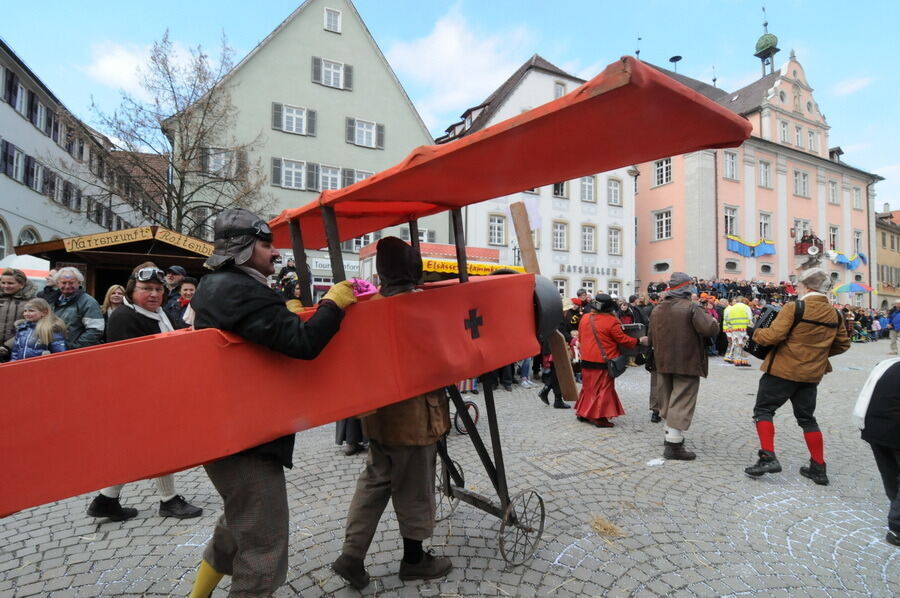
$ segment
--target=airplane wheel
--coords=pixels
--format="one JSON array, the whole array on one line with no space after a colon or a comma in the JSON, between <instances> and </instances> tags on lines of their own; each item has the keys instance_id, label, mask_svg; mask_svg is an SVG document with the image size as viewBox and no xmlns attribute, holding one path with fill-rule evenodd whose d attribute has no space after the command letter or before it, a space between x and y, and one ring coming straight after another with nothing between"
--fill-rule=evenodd
<instances>
[{"instance_id":1,"label":"airplane wheel","mask_svg":"<svg viewBox=\"0 0 900 598\"><path fill-rule=\"evenodd\" d=\"M446 478L448 485L453 485L453 479L445 471L446 467L442 460L440 466L436 468L435 491L435 502L436 506L435 521L441 521L450 517L457 507L460 501L458 498L448 494L449 490L449 486L445 489L444 482ZM457 461L453 461L453 464L464 480L464 473L460 465Z\"/></svg>"},{"instance_id":2,"label":"airplane wheel","mask_svg":"<svg viewBox=\"0 0 900 598\"><path fill-rule=\"evenodd\" d=\"M467 400L465 403L466 408L473 423L477 425L479 418L479 410L477 404ZM454 417L454 426L458 433L464 435L469 434L460 415L457 412Z\"/></svg>"},{"instance_id":3,"label":"airplane wheel","mask_svg":"<svg viewBox=\"0 0 900 598\"><path fill-rule=\"evenodd\" d=\"M544 503L540 495L535 490L527 489L512 497L504 514L499 533L499 545L502 556L507 563L514 566L522 564L534 555L543 532L545 519L545 510Z\"/></svg>"}]
</instances>

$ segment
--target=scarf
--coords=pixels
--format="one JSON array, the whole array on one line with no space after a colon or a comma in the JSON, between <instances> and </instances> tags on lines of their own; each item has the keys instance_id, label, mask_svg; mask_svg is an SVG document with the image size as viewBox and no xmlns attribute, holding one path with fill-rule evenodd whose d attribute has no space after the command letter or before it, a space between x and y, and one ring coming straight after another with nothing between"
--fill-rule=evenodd
<instances>
[{"instance_id":1,"label":"scarf","mask_svg":"<svg viewBox=\"0 0 900 598\"><path fill-rule=\"evenodd\" d=\"M258 270L245 266L240 265L236 265L236 269L237 268L245 273L255 280L263 284L267 287L269 287L268 281L266 277L261 274Z\"/></svg>"},{"instance_id":2,"label":"scarf","mask_svg":"<svg viewBox=\"0 0 900 598\"><path fill-rule=\"evenodd\" d=\"M161 307L154 312L152 312L130 302L127 298L123 298L123 304L129 307L138 313L146 317L157 321L161 332L168 332L174 330L173 326Z\"/></svg>"}]
</instances>

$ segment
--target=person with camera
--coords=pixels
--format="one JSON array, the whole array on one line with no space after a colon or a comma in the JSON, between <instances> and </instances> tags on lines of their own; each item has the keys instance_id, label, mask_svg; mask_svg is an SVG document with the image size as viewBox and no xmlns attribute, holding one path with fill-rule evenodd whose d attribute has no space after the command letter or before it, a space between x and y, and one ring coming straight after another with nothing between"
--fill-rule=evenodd
<instances>
[{"instance_id":1,"label":"person with camera","mask_svg":"<svg viewBox=\"0 0 900 598\"><path fill-rule=\"evenodd\" d=\"M591 303L592 312L584 316L579 323L578 335L581 340L582 387L575 407L577 420L605 428L615 426L609 419L626 414L616 391L614 379L607 370L607 362L620 356L620 346L632 349L638 344L639 340L624 333L619 319L616 314L619 309L617 302L608 295L600 292ZM642 344L647 345L648 341L646 336L640 338Z\"/></svg>"},{"instance_id":2,"label":"person with camera","mask_svg":"<svg viewBox=\"0 0 900 598\"><path fill-rule=\"evenodd\" d=\"M760 444L757 463L745 469L745 473L753 478L768 473L776 473L782 470L774 449L775 430L773 420L776 410L790 400L798 424L803 431L806 444L810 454L809 466L800 467L800 474L820 485L828 485L822 434L814 416L818 385L824 375L832 370L828 357L846 352L850 346L850 339L841 317L826 296L832 285L831 277L821 268L812 268L801 273L799 279L800 300L785 305L769 327L755 330L752 337L758 344L772 347L759 369L765 373L760 378L753 415ZM794 317L802 303L802 318Z\"/></svg>"},{"instance_id":3,"label":"person with camera","mask_svg":"<svg viewBox=\"0 0 900 598\"><path fill-rule=\"evenodd\" d=\"M693 280L684 272L674 272L664 298L651 314L649 337L654 353L657 381L654 389L659 405L659 415L665 422L664 459L691 460L696 458L695 453L685 450L684 432L690 427L695 409L699 390L700 378L708 376L708 357L705 348L705 337L715 337L719 330L718 322L692 301Z\"/></svg>"}]
</instances>

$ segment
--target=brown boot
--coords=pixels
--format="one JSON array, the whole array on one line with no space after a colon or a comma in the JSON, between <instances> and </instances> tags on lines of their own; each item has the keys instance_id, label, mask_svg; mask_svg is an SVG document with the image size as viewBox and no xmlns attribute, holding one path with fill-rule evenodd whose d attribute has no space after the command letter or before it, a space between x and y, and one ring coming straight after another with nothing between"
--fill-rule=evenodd
<instances>
[{"instance_id":1,"label":"brown boot","mask_svg":"<svg viewBox=\"0 0 900 598\"><path fill-rule=\"evenodd\" d=\"M447 575L453 568L450 559L445 557L434 556L433 552L430 550L425 552L421 561L415 564L402 561L400 565L399 576L401 580L432 579L443 577Z\"/></svg>"},{"instance_id":2,"label":"brown boot","mask_svg":"<svg viewBox=\"0 0 900 598\"><path fill-rule=\"evenodd\" d=\"M694 452L688 451L684 448L684 440L678 443L666 441L664 443L664 458L671 460L682 460L686 461L695 459L696 455Z\"/></svg>"}]
</instances>

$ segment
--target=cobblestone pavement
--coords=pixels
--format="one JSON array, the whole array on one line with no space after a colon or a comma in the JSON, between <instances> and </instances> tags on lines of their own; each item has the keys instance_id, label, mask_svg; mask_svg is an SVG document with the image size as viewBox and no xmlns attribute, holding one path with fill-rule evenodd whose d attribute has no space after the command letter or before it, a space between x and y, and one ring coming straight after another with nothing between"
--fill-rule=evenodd
<instances>
[{"instance_id":1,"label":"cobblestone pavement","mask_svg":"<svg viewBox=\"0 0 900 598\"><path fill-rule=\"evenodd\" d=\"M536 555L523 566L507 567L498 550L499 520L464 504L437 527L431 546L452 559L456 568L441 582L402 582L396 574L402 551L395 517L389 507L366 562L373 582L362 594L374 596L896 596L900 587L900 550L885 543L887 501L869 449L849 418L856 395L871 367L886 355L887 342L853 346L849 354L833 359L835 370L820 387L817 415L824 433L831 486L816 486L796 472L808 457L800 430L786 407L776 417L776 447L785 472L756 479L746 478L741 469L754 461L757 444L750 418L759 370L740 370L713 359L710 378L702 383L699 407L686 443L699 454L696 461L651 465L662 453L662 427L647 420L648 375L640 368L633 368L616 382L628 414L616 420L614 429L599 429L577 422L572 412L547 408L536 397L536 389L499 390L496 395L511 492L534 487L546 503L546 528ZM206 510L202 518L177 522L156 516L153 483L145 481L126 486L122 503L140 508L139 517L126 523L99 523L84 514L91 494L24 511L0 521L0 597L187 596L202 549L221 509L221 502L201 468L177 475L178 491ZM292 536L288 581L276 597L358 596L328 568L340 549L345 514L364 456L343 457L333 443L333 425L299 434L294 469L288 473ZM450 453L464 466L468 488L491 495L491 486L468 439L453 432L449 439ZM620 536L600 535L592 526L595 516L604 518L622 530ZM482 419L478 428L487 435L487 421ZM214 596L225 596L226 584Z\"/></svg>"}]
</instances>

